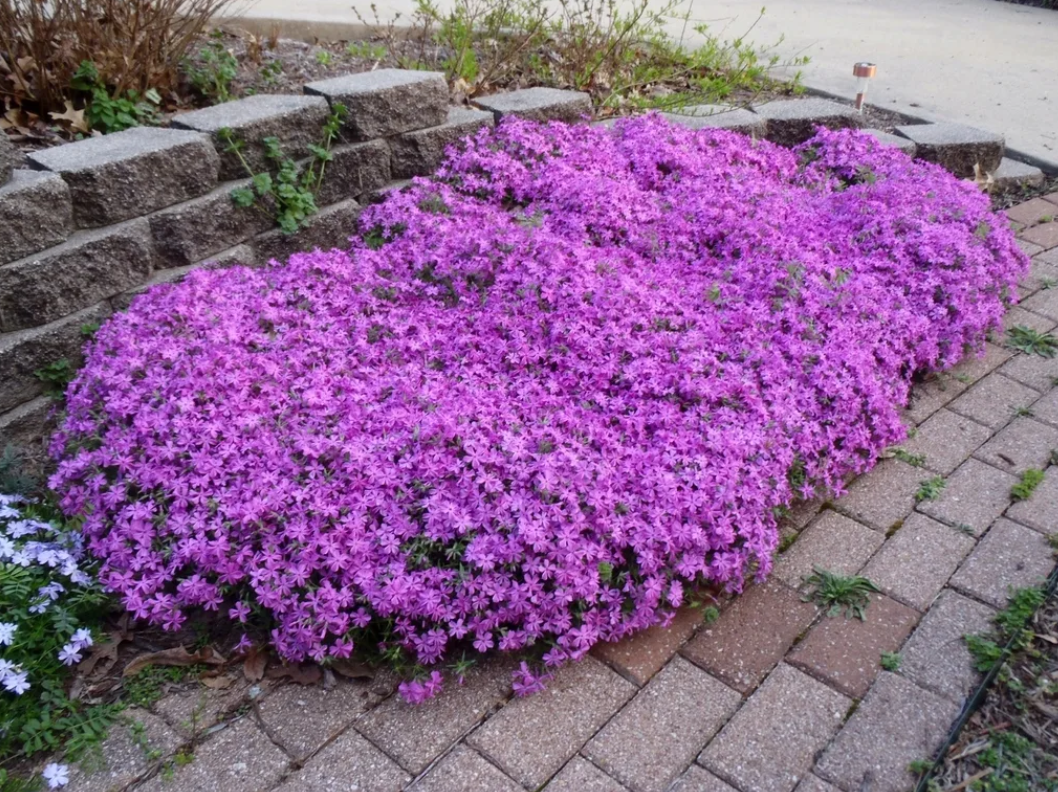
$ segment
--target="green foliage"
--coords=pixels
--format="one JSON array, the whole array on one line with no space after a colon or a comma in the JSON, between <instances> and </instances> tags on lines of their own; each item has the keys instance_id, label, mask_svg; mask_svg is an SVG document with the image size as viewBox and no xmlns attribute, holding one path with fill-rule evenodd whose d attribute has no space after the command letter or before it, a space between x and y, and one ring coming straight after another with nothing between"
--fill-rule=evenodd
<instances>
[{"instance_id":1,"label":"green foliage","mask_svg":"<svg viewBox=\"0 0 1058 792\"><path fill-rule=\"evenodd\" d=\"M262 80L268 85L273 85L277 83L279 76L283 74L283 66L280 60L276 59L263 64L259 71Z\"/></svg>"},{"instance_id":2,"label":"green foliage","mask_svg":"<svg viewBox=\"0 0 1058 792\"><path fill-rule=\"evenodd\" d=\"M320 144L308 146L312 157L308 166L303 170L283 152L280 141L274 137L264 138L261 142L265 150L265 156L273 171L256 172L244 155L245 142L238 139L230 128L219 129L218 135L225 144L225 150L236 155L246 171L251 177L252 187L234 189L230 195L237 206L248 208L253 207L270 216L284 234L294 234L304 226L308 219L318 211L315 199L322 184L328 163L333 160L332 148L339 135L342 122L348 113L345 106L337 103L325 122Z\"/></svg>"},{"instance_id":3,"label":"green foliage","mask_svg":"<svg viewBox=\"0 0 1058 792\"><path fill-rule=\"evenodd\" d=\"M1033 468L1029 468L1022 473L1019 480L1011 489L1011 497L1016 501L1021 501L1029 499L1035 490L1044 479L1044 471Z\"/></svg>"},{"instance_id":4,"label":"green foliage","mask_svg":"<svg viewBox=\"0 0 1058 792\"><path fill-rule=\"evenodd\" d=\"M334 58L333 54L329 50L321 49L316 52L315 58L318 64L327 67L331 66L333 64Z\"/></svg>"},{"instance_id":5,"label":"green foliage","mask_svg":"<svg viewBox=\"0 0 1058 792\"><path fill-rule=\"evenodd\" d=\"M897 671L900 668L902 660L900 653L886 652L881 653L880 661L881 667L885 670L893 672Z\"/></svg>"},{"instance_id":6,"label":"green foliage","mask_svg":"<svg viewBox=\"0 0 1058 792\"><path fill-rule=\"evenodd\" d=\"M894 457L914 467L923 467L926 461L925 455L917 454L912 454L901 448L897 448L892 451Z\"/></svg>"},{"instance_id":7,"label":"green foliage","mask_svg":"<svg viewBox=\"0 0 1058 792\"><path fill-rule=\"evenodd\" d=\"M143 708L148 708L155 702L161 699L170 685L177 684L184 681L189 677L202 671L202 666L148 666L134 675L123 680L122 685L125 699L131 704Z\"/></svg>"},{"instance_id":8,"label":"green foliage","mask_svg":"<svg viewBox=\"0 0 1058 792\"><path fill-rule=\"evenodd\" d=\"M854 617L864 620L870 594L878 592L878 587L868 579L858 576L845 577L814 566L813 574L805 577L805 582L814 588L801 598L807 602L811 601L826 609L827 616L833 617L844 613L846 618Z\"/></svg>"},{"instance_id":9,"label":"green foliage","mask_svg":"<svg viewBox=\"0 0 1058 792\"><path fill-rule=\"evenodd\" d=\"M937 499L939 497L946 485L945 479L941 476L936 476L929 479L921 481L914 497L917 502Z\"/></svg>"},{"instance_id":10,"label":"green foliage","mask_svg":"<svg viewBox=\"0 0 1058 792\"><path fill-rule=\"evenodd\" d=\"M352 42L347 46L346 51L349 56L354 58L372 60L380 60L386 57L388 50L384 45L374 44L367 42Z\"/></svg>"},{"instance_id":11,"label":"green foliage","mask_svg":"<svg viewBox=\"0 0 1058 792\"><path fill-rule=\"evenodd\" d=\"M36 489L38 483L36 479L25 472L25 464L20 452L11 444L4 446L0 455L0 493L26 495Z\"/></svg>"},{"instance_id":12,"label":"green foliage","mask_svg":"<svg viewBox=\"0 0 1058 792\"><path fill-rule=\"evenodd\" d=\"M74 90L89 94L85 110L85 121L91 129L107 134L142 125L158 124L158 108L161 103L161 95L154 89L148 89L141 94L135 90L110 92L104 83L98 70L94 63L86 60L82 62L73 76L71 85Z\"/></svg>"},{"instance_id":13,"label":"green foliage","mask_svg":"<svg viewBox=\"0 0 1058 792\"><path fill-rule=\"evenodd\" d=\"M185 62L184 69L189 80L196 90L213 103L225 103L235 98L232 89L232 85L238 74L239 65L237 59L224 45L222 31L214 30L206 47L199 51L196 57Z\"/></svg>"},{"instance_id":14,"label":"green foliage","mask_svg":"<svg viewBox=\"0 0 1058 792\"><path fill-rule=\"evenodd\" d=\"M64 358L47 364L34 372L34 376L44 384L49 395L59 398L63 397L67 387L77 373L68 360Z\"/></svg>"},{"instance_id":15,"label":"green foliage","mask_svg":"<svg viewBox=\"0 0 1058 792\"><path fill-rule=\"evenodd\" d=\"M1045 592L1039 588L1029 587L1017 589L1012 591L1006 607L997 614L993 620L996 629L992 633L966 636L965 640L977 670L986 672L1003 659L1004 645L1014 639L1013 648L1023 647L1027 641L1024 628L1045 600Z\"/></svg>"},{"instance_id":16,"label":"green foliage","mask_svg":"<svg viewBox=\"0 0 1058 792\"><path fill-rule=\"evenodd\" d=\"M1029 327L1020 325L1007 330L1007 347L1029 354L1034 354L1047 358L1054 358L1058 353L1058 338L1049 333L1041 333Z\"/></svg>"}]
</instances>

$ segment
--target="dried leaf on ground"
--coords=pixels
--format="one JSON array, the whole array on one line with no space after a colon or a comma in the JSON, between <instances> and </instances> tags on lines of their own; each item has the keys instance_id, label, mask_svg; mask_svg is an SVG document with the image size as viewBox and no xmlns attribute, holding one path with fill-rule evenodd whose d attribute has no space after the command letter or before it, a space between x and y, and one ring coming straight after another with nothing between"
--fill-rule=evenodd
<instances>
[{"instance_id":1,"label":"dried leaf on ground","mask_svg":"<svg viewBox=\"0 0 1058 792\"><path fill-rule=\"evenodd\" d=\"M289 678L299 684L307 686L318 684L322 676L321 669L315 665L284 665L280 666L274 666L268 669L266 676L272 679Z\"/></svg>"},{"instance_id":2,"label":"dried leaf on ground","mask_svg":"<svg viewBox=\"0 0 1058 792\"><path fill-rule=\"evenodd\" d=\"M373 679L376 675L375 669L361 662L349 659L341 658L336 658L330 661L329 666L338 674L344 677L352 679Z\"/></svg>"},{"instance_id":3,"label":"dried leaf on ground","mask_svg":"<svg viewBox=\"0 0 1058 792\"><path fill-rule=\"evenodd\" d=\"M267 663L267 656L266 652L259 650L256 646L250 648L246 655L243 665L243 674L247 681L252 682L260 681L264 676L265 670Z\"/></svg>"},{"instance_id":4,"label":"dried leaf on ground","mask_svg":"<svg viewBox=\"0 0 1058 792\"><path fill-rule=\"evenodd\" d=\"M152 665L179 666L188 666L200 664L211 665L222 665L227 662L224 657L207 646L192 653L183 646L142 655L132 660L124 669L123 676L129 677Z\"/></svg>"}]
</instances>

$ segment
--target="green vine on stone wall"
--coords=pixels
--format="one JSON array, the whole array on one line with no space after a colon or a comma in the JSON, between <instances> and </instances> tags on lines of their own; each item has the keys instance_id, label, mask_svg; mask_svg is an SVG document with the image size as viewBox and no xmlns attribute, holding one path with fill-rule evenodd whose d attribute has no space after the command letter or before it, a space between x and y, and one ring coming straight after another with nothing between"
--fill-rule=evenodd
<instances>
[{"instance_id":1,"label":"green vine on stone wall","mask_svg":"<svg viewBox=\"0 0 1058 792\"><path fill-rule=\"evenodd\" d=\"M252 186L234 189L231 194L233 200L239 207L254 208L270 216L284 234L293 234L305 226L308 219L318 211L316 197L322 184L327 164L333 160L332 148L339 135L341 126L348 113L345 105L336 104L324 124L321 143L308 146L311 156L308 166L301 170L296 162L285 153L278 137L268 137L261 140L270 169L257 173L244 156L245 141L238 139L232 128L222 128L217 134L225 144L225 151L234 154L251 178Z\"/></svg>"}]
</instances>

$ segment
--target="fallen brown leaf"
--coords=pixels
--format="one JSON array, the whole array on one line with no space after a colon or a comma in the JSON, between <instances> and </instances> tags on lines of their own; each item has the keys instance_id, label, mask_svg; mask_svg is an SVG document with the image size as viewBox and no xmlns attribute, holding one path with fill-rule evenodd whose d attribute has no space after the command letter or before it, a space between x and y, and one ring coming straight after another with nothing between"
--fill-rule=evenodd
<instances>
[{"instance_id":1,"label":"fallen brown leaf","mask_svg":"<svg viewBox=\"0 0 1058 792\"><path fill-rule=\"evenodd\" d=\"M322 674L319 666L313 665L301 665L297 666L283 665L269 668L266 675L270 678L276 679L288 677L297 683L305 686L314 685L320 681Z\"/></svg>"},{"instance_id":2,"label":"fallen brown leaf","mask_svg":"<svg viewBox=\"0 0 1058 792\"><path fill-rule=\"evenodd\" d=\"M376 673L373 668L363 663L349 659L339 658L335 658L330 661L329 666L337 673L344 677L354 679L374 679Z\"/></svg>"},{"instance_id":3,"label":"fallen brown leaf","mask_svg":"<svg viewBox=\"0 0 1058 792\"><path fill-rule=\"evenodd\" d=\"M85 119L85 110L75 110L72 103L68 99L65 103L65 112L61 113L50 112L49 115L53 120L66 122L70 129L76 132L87 133L90 131L89 127Z\"/></svg>"},{"instance_id":4,"label":"fallen brown leaf","mask_svg":"<svg viewBox=\"0 0 1058 792\"><path fill-rule=\"evenodd\" d=\"M267 663L267 654L254 646L248 651L243 664L243 673L246 680L252 683L259 681L263 678Z\"/></svg>"},{"instance_id":5,"label":"fallen brown leaf","mask_svg":"<svg viewBox=\"0 0 1058 792\"><path fill-rule=\"evenodd\" d=\"M231 676L225 675L217 675L213 676L205 674L200 677L200 680L205 687L214 690L222 690L230 688L234 684L234 680Z\"/></svg>"},{"instance_id":6,"label":"fallen brown leaf","mask_svg":"<svg viewBox=\"0 0 1058 792\"><path fill-rule=\"evenodd\" d=\"M124 677L132 676L150 665L177 666L189 666L198 664L215 665L222 665L227 662L220 654L213 651L211 647L205 647L193 653L189 652L186 647L181 646L142 655L132 660L125 668L123 672Z\"/></svg>"}]
</instances>

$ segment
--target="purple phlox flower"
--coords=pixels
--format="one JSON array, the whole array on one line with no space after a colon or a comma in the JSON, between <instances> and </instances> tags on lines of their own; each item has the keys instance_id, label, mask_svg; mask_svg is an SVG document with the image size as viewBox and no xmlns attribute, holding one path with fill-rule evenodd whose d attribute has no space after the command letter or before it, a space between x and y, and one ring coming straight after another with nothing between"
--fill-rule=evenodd
<instances>
[{"instance_id":1,"label":"purple phlox flower","mask_svg":"<svg viewBox=\"0 0 1058 792\"><path fill-rule=\"evenodd\" d=\"M50 763L44 767L41 773L42 777L46 782L49 789L55 789L63 787L67 785L69 781L69 769L67 765L56 763Z\"/></svg>"}]
</instances>

